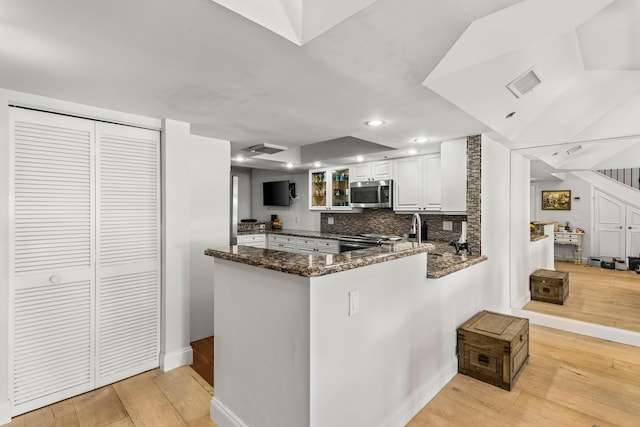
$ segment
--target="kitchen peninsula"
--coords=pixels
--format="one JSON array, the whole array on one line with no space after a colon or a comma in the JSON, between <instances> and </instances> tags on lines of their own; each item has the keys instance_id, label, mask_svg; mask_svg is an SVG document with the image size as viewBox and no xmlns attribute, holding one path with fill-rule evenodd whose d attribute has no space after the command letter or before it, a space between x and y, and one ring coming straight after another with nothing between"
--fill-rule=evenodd
<instances>
[{"instance_id":1,"label":"kitchen peninsula","mask_svg":"<svg viewBox=\"0 0 640 427\"><path fill-rule=\"evenodd\" d=\"M420 394L427 383L433 380L427 373L431 358L443 349L427 350L430 344L424 336L432 311L425 308L434 289L425 277L426 258L433 245L404 242L405 245L382 246L338 254L300 254L243 246L206 250L205 254L214 258L215 394L211 402L211 418L220 425L309 426L342 425L375 425L397 419L407 421L413 414L412 403Z\"/></svg>"}]
</instances>

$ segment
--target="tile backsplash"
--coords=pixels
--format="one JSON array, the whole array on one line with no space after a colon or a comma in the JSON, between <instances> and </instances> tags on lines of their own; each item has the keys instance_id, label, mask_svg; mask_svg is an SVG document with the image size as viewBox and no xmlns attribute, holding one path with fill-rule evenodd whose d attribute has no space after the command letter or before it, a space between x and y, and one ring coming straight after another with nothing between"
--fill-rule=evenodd
<instances>
[{"instance_id":1,"label":"tile backsplash","mask_svg":"<svg viewBox=\"0 0 640 427\"><path fill-rule=\"evenodd\" d=\"M397 214L389 209L364 209L362 213L321 213L321 232L350 235L369 233L393 235L402 235L410 232L412 214ZM467 220L467 215L421 214L421 221L426 221L428 229L427 240L448 242L459 238L461 233L461 222ZM452 221L453 229L449 231L442 230L444 221ZM335 224L328 224L330 216Z\"/></svg>"}]
</instances>

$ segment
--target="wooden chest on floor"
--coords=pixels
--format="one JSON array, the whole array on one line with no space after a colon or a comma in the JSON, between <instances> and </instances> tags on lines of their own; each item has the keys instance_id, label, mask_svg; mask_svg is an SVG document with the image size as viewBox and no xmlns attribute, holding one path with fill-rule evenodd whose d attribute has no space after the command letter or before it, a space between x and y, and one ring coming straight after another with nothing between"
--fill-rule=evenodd
<instances>
[{"instance_id":1,"label":"wooden chest on floor","mask_svg":"<svg viewBox=\"0 0 640 427\"><path fill-rule=\"evenodd\" d=\"M528 319L505 315L484 310L477 314L457 329L458 341L458 372L510 391L517 377L522 371L529 358L529 323Z\"/></svg>"},{"instance_id":2,"label":"wooden chest on floor","mask_svg":"<svg viewBox=\"0 0 640 427\"><path fill-rule=\"evenodd\" d=\"M531 274L530 279L531 299L534 300L554 303L563 305L569 293L569 283L568 272L555 271L551 270L540 269Z\"/></svg>"}]
</instances>

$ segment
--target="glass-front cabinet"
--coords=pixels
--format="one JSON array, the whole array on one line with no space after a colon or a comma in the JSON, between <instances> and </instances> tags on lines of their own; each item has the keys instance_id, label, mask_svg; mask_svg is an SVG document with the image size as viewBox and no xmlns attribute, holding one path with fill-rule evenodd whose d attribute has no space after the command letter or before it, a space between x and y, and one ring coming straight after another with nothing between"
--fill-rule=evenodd
<instances>
[{"instance_id":1,"label":"glass-front cabinet","mask_svg":"<svg viewBox=\"0 0 640 427\"><path fill-rule=\"evenodd\" d=\"M310 201L309 208L312 210L351 210L349 202L349 167L332 167L334 168L315 169L309 170L310 192Z\"/></svg>"}]
</instances>

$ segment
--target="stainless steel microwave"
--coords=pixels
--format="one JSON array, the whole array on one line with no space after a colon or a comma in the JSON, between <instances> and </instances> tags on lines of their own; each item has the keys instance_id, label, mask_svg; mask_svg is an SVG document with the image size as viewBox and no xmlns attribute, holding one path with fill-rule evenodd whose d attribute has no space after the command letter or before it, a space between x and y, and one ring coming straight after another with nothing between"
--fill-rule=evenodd
<instances>
[{"instance_id":1,"label":"stainless steel microwave","mask_svg":"<svg viewBox=\"0 0 640 427\"><path fill-rule=\"evenodd\" d=\"M393 208L393 180L380 180L378 181L372 181L350 182L350 206L358 208Z\"/></svg>"}]
</instances>

